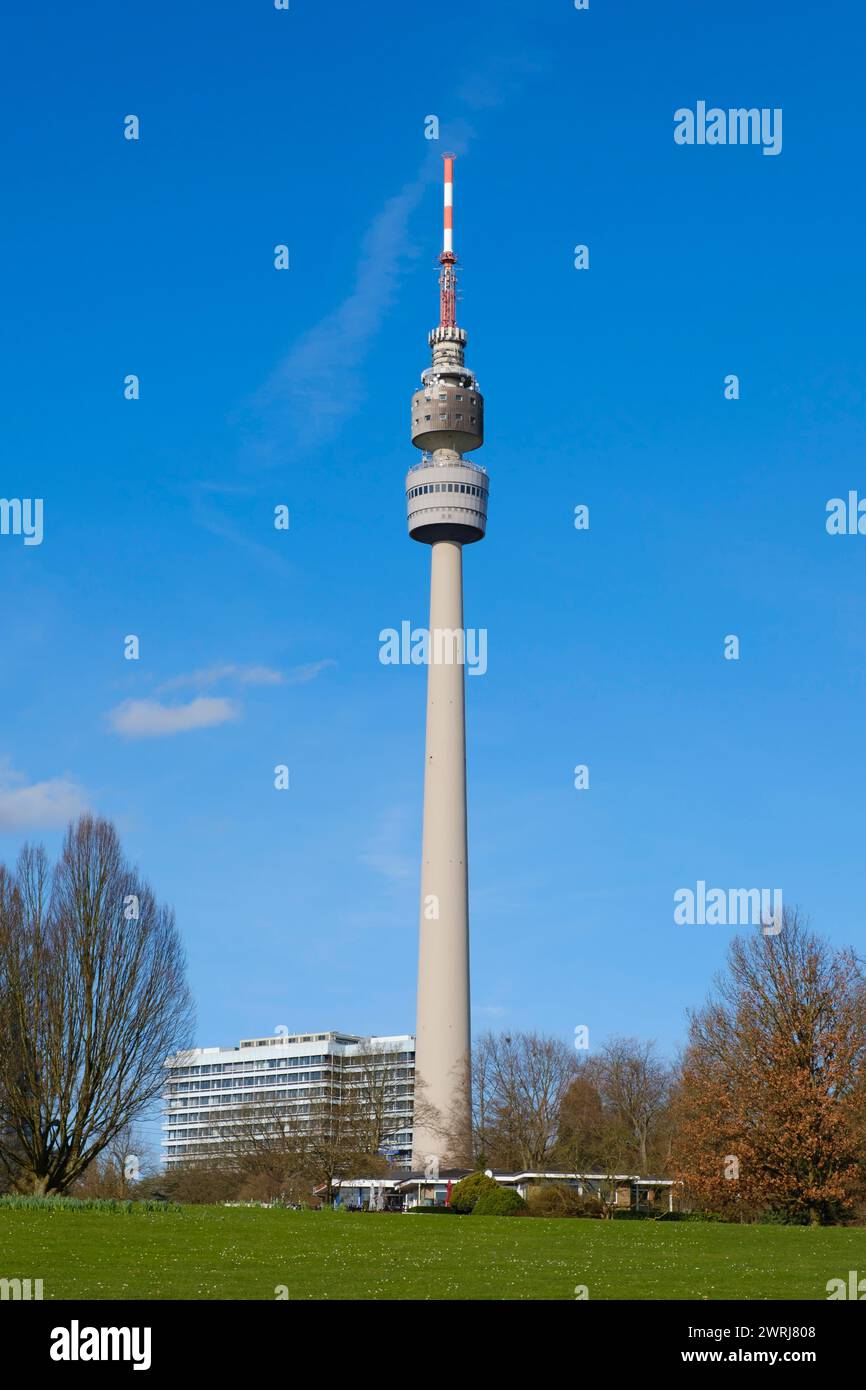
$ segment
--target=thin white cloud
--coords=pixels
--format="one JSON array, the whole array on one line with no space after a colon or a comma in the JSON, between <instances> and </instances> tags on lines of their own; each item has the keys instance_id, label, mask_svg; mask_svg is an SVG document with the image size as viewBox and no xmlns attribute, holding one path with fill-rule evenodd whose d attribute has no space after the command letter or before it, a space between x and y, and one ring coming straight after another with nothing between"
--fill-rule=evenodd
<instances>
[{"instance_id":1,"label":"thin white cloud","mask_svg":"<svg viewBox=\"0 0 866 1390\"><path fill-rule=\"evenodd\" d=\"M307 683L315 679L324 671L337 666L336 660L330 658L292 668L287 678L287 683L293 685Z\"/></svg>"},{"instance_id":2,"label":"thin white cloud","mask_svg":"<svg viewBox=\"0 0 866 1390\"><path fill-rule=\"evenodd\" d=\"M245 467L259 473L284 464L286 442L290 440L293 454L302 454L329 442L337 433L344 420L356 412L364 398L360 370L382 322L396 295L407 265L418 254L410 239L410 218L441 165L427 157L418 175L392 196L367 228L352 290L340 304L300 336L238 416L249 416ZM208 485L193 491L194 521L222 539L246 545L250 542L238 531L233 494L224 502L220 487ZM230 495L246 489L225 488ZM264 558L276 559L272 552L264 551Z\"/></svg>"},{"instance_id":3,"label":"thin white cloud","mask_svg":"<svg viewBox=\"0 0 866 1390\"><path fill-rule=\"evenodd\" d=\"M21 775L13 772L5 763L0 769L0 831L27 831L35 829L61 827L88 808L87 796L82 787L68 778L54 778L27 785Z\"/></svg>"},{"instance_id":4,"label":"thin white cloud","mask_svg":"<svg viewBox=\"0 0 866 1390\"><path fill-rule=\"evenodd\" d=\"M549 66L547 58L538 54L532 56L510 54L491 56L483 69L473 71L472 76L457 89L457 99L474 110L484 110L503 106L522 89L527 80L544 74Z\"/></svg>"},{"instance_id":5,"label":"thin white cloud","mask_svg":"<svg viewBox=\"0 0 866 1390\"><path fill-rule=\"evenodd\" d=\"M201 669L193 672L180 674L162 683L157 689L157 694L192 686L200 689L212 686L226 680L233 680L242 685L278 685L283 683L285 679L283 673L265 666L257 665L245 666L230 663Z\"/></svg>"},{"instance_id":6,"label":"thin white cloud","mask_svg":"<svg viewBox=\"0 0 866 1390\"><path fill-rule=\"evenodd\" d=\"M440 142L432 142L416 174L388 201L367 227L352 289L345 299L298 339L251 401L253 418L252 443L260 464L283 464L286 439L296 452L320 446L335 435L345 419L356 411L364 398L360 370L395 299L410 263L423 252L429 256L438 242L438 217L413 237L412 218L430 185L441 181L441 153L448 148L463 155L476 133L464 116L449 119ZM476 111L499 106L515 98L526 83L545 72L548 58L494 54L458 88L458 102ZM436 304L435 275L430 275L431 314Z\"/></svg>"},{"instance_id":7,"label":"thin white cloud","mask_svg":"<svg viewBox=\"0 0 866 1390\"><path fill-rule=\"evenodd\" d=\"M441 142L432 143L416 175L392 196L367 227L352 289L344 301L300 337L252 400L258 428L265 431L259 445L260 461L283 461L285 440L291 439L293 449L309 448L328 441L364 400L359 371L397 294L410 263L423 251L430 255L438 239L439 220L425 225L421 247L411 233L411 220L431 183L442 181L442 150L465 154L476 132L464 117L450 119ZM495 54L480 68L476 66L456 94L460 102L474 110L501 106L516 97L525 84L545 72L546 58ZM431 275L431 314L435 309L435 275Z\"/></svg>"},{"instance_id":8,"label":"thin white cloud","mask_svg":"<svg viewBox=\"0 0 866 1390\"><path fill-rule=\"evenodd\" d=\"M234 419L243 423L246 437L240 472L265 476L275 467L284 467L286 444L290 443L294 455L307 454L328 444L365 400L362 369L412 261L435 248L438 220L413 234L413 218L429 186L441 181L441 153L446 147L462 155L476 134L466 117L450 118L441 143L432 143L415 174L388 200L366 229L352 287L342 302L294 341L290 349ZM499 106L516 96L526 81L544 72L546 60L495 56L482 68L474 67L471 76L458 91L458 99L467 107L477 110ZM263 561L275 567L283 563L276 552L254 542L238 531L235 519L221 504L220 492L245 490L203 483L193 495L194 521L215 535L255 551ZM431 315L435 314L435 278L430 274Z\"/></svg>"},{"instance_id":9,"label":"thin white cloud","mask_svg":"<svg viewBox=\"0 0 866 1390\"><path fill-rule=\"evenodd\" d=\"M426 158L420 172L389 199L368 227L352 290L342 303L298 339L294 347L271 374L251 404L266 435L260 446L260 458L290 435L294 449L302 450L321 445L336 433L345 418L356 411L364 397L358 370L370 350L374 337L394 300L408 263L419 254L410 237L410 221L426 190L441 168L440 162Z\"/></svg>"},{"instance_id":10,"label":"thin white cloud","mask_svg":"<svg viewBox=\"0 0 866 1390\"><path fill-rule=\"evenodd\" d=\"M249 666L236 669L235 674L240 683L244 685L277 685L283 683L284 677L282 673L271 668L263 666Z\"/></svg>"},{"instance_id":11,"label":"thin white cloud","mask_svg":"<svg viewBox=\"0 0 866 1390\"><path fill-rule=\"evenodd\" d=\"M408 814L406 808L394 807L383 815L376 830L369 836L359 857L359 861L394 885L401 885L417 873L416 858L405 849L408 832Z\"/></svg>"},{"instance_id":12,"label":"thin white cloud","mask_svg":"<svg viewBox=\"0 0 866 1390\"><path fill-rule=\"evenodd\" d=\"M247 522L247 530L243 529L244 523L241 512L244 505L263 505L252 487L203 480L189 484L185 490L191 501L193 521L205 530L221 539L237 545L266 567L284 576L289 568L287 560L271 546L253 539L253 534L262 535L260 523ZM267 501L267 511L272 518L272 500L269 493Z\"/></svg>"},{"instance_id":13,"label":"thin white cloud","mask_svg":"<svg viewBox=\"0 0 866 1390\"><path fill-rule=\"evenodd\" d=\"M237 719L240 713L238 702L225 698L200 696L185 704L170 706L155 700L127 700L109 712L109 721L114 731L128 738L164 737L196 729L216 726Z\"/></svg>"},{"instance_id":14,"label":"thin white cloud","mask_svg":"<svg viewBox=\"0 0 866 1390\"><path fill-rule=\"evenodd\" d=\"M335 659L329 658L294 667L287 673L262 665L240 665L232 663L221 664L174 676L159 685L156 693L161 694L180 689L191 687L201 689L208 688L223 682L231 682L243 686L271 686L304 684L316 679L322 672L338 665Z\"/></svg>"}]
</instances>

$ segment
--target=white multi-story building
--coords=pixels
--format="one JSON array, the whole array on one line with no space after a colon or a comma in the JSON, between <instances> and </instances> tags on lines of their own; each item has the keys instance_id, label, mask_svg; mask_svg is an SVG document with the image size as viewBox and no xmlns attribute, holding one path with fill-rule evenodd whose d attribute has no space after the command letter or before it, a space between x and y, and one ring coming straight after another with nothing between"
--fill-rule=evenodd
<instances>
[{"instance_id":1,"label":"white multi-story building","mask_svg":"<svg viewBox=\"0 0 866 1390\"><path fill-rule=\"evenodd\" d=\"M196 1048L167 1058L163 1150L167 1169L186 1160L218 1155L221 1146L230 1141L232 1119L248 1121L258 1110L264 1115L283 1114L297 1125L327 1101L338 1103L353 1092L377 1105L384 1120L381 1150L397 1168L409 1169L412 1150L415 1040L411 1035L364 1037L336 1032L311 1032L242 1040L235 1048Z\"/></svg>"}]
</instances>

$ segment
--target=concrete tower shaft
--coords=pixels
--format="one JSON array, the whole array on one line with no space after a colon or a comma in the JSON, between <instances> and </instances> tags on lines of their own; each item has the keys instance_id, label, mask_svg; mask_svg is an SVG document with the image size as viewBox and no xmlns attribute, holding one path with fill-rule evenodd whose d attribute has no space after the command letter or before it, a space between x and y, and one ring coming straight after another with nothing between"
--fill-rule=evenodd
<instances>
[{"instance_id":1,"label":"concrete tower shaft","mask_svg":"<svg viewBox=\"0 0 866 1390\"><path fill-rule=\"evenodd\" d=\"M430 602L431 653L428 668L416 1040L416 1076L413 1166L425 1166L433 1155L442 1165L452 1156L462 1162L472 1128L469 1101L471 1047L469 969L468 866L465 736L464 674L462 663L433 660L433 633L463 630L462 547L458 541L444 540L432 544Z\"/></svg>"},{"instance_id":2,"label":"concrete tower shaft","mask_svg":"<svg viewBox=\"0 0 866 1390\"><path fill-rule=\"evenodd\" d=\"M465 365L466 332L456 325L456 257L453 250L453 156L445 155L443 250L440 256L440 324L428 335L433 359L412 399L412 443L423 452L421 461L410 469L406 481L408 527L411 538L431 546L431 572L416 1046L416 1078L413 1162L420 1167L445 1160L466 1161L471 1133L468 872L466 793L462 547L484 538L487 518L488 478L485 468L463 456L484 441L484 403L474 375Z\"/></svg>"}]
</instances>

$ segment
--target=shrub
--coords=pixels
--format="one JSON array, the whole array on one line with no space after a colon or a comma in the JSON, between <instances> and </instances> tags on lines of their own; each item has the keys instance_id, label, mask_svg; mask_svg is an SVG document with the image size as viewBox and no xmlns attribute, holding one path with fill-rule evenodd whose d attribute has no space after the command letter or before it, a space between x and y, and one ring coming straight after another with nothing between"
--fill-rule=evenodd
<instances>
[{"instance_id":1,"label":"shrub","mask_svg":"<svg viewBox=\"0 0 866 1390\"><path fill-rule=\"evenodd\" d=\"M437 1206L423 1206L413 1207L408 1209L408 1214L439 1214L446 1215L457 1214L454 1208L450 1206L439 1205Z\"/></svg>"},{"instance_id":2,"label":"shrub","mask_svg":"<svg viewBox=\"0 0 866 1390\"><path fill-rule=\"evenodd\" d=\"M574 1187L566 1183L544 1183L530 1188L527 1195L527 1204L530 1215L542 1217L602 1217L602 1207L598 1199L589 1194L582 1194Z\"/></svg>"},{"instance_id":3,"label":"shrub","mask_svg":"<svg viewBox=\"0 0 866 1390\"><path fill-rule=\"evenodd\" d=\"M720 1213L697 1211L686 1212L680 1211L665 1212L654 1218L660 1222L696 1222L727 1223L729 1219Z\"/></svg>"},{"instance_id":4,"label":"shrub","mask_svg":"<svg viewBox=\"0 0 866 1390\"><path fill-rule=\"evenodd\" d=\"M179 1165L167 1172L146 1177L137 1185L136 1196L150 1198L160 1197L185 1204L217 1204L238 1199L239 1176L228 1169L219 1169L208 1164L191 1162Z\"/></svg>"},{"instance_id":5,"label":"shrub","mask_svg":"<svg viewBox=\"0 0 866 1390\"><path fill-rule=\"evenodd\" d=\"M495 1191L487 1191L478 1198L473 1208L473 1214L485 1216L510 1216L522 1214L527 1211L527 1204L514 1188L497 1185Z\"/></svg>"},{"instance_id":6,"label":"shrub","mask_svg":"<svg viewBox=\"0 0 866 1390\"><path fill-rule=\"evenodd\" d=\"M476 1172L459 1181L452 1189L450 1205L453 1210L460 1214L467 1214L472 1212L479 1197L488 1192L499 1190L499 1184L482 1172Z\"/></svg>"},{"instance_id":7,"label":"shrub","mask_svg":"<svg viewBox=\"0 0 866 1390\"><path fill-rule=\"evenodd\" d=\"M758 1224L767 1225L792 1225L803 1226L809 1224L808 1216L803 1213L792 1214L784 1209L769 1209L760 1213L756 1219Z\"/></svg>"}]
</instances>

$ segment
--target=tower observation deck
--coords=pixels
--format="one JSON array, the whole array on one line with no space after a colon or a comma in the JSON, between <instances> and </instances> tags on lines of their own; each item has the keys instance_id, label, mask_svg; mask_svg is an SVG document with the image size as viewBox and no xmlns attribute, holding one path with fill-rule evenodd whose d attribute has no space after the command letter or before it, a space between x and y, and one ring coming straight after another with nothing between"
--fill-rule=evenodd
<instances>
[{"instance_id":1,"label":"tower observation deck","mask_svg":"<svg viewBox=\"0 0 866 1390\"><path fill-rule=\"evenodd\" d=\"M433 364L421 373L422 386L412 395L412 443L423 452L422 461L410 468L406 482L408 529L412 539L429 544L446 538L464 545L482 539L486 529L488 485L487 471L463 455L482 446L484 439L484 400L473 372L464 363L467 333L455 323L456 297L456 259L451 245L452 225L453 155L445 155L445 213L444 246L440 258L440 323L428 335Z\"/></svg>"}]
</instances>

